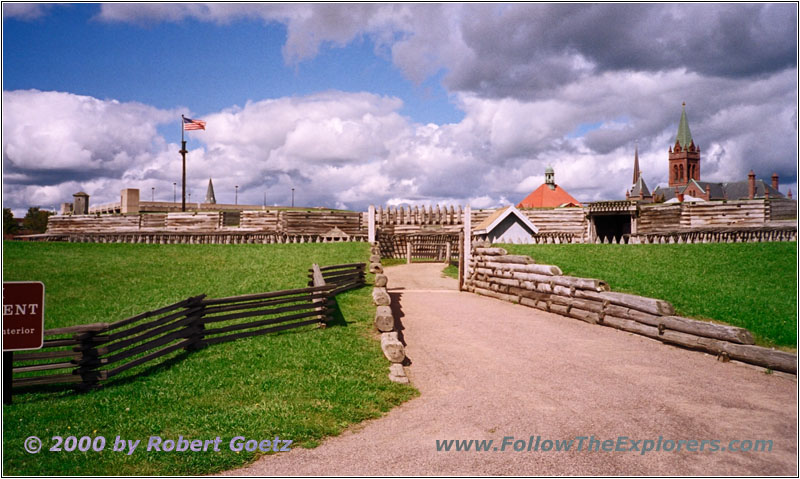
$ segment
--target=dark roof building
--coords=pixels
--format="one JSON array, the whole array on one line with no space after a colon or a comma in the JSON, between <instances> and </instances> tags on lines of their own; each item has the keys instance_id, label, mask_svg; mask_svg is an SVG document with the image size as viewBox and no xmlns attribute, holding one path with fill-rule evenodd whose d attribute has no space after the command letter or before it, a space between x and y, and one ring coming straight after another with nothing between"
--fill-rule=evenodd
<instances>
[{"instance_id":1,"label":"dark roof building","mask_svg":"<svg viewBox=\"0 0 800 479\"><path fill-rule=\"evenodd\" d=\"M696 145L692 137L683 103L675 144L669 150L668 187L659 186L650 194L639 170L637 146L634 162L634 183L627 194L630 200L662 202L676 199L681 202L688 197L703 201L720 200L730 200L785 197L778 189L779 179L777 174L772 174L771 185L761 180L756 180L755 173L751 170L746 181L719 183L700 181L700 147Z\"/></svg>"}]
</instances>

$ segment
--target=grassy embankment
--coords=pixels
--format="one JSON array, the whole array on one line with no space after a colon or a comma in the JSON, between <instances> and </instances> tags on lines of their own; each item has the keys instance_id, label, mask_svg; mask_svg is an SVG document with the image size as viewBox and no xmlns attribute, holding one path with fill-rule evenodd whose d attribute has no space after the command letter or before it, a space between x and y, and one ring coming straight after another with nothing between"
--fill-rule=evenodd
<instances>
[{"instance_id":1,"label":"grassy embankment","mask_svg":"<svg viewBox=\"0 0 800 479\"><path fill-rule=\"evenodd\" d=\"M229 469L253 461L256 453L232 453L227 446L234 435L254 439L292 439L295 447L313 447L325 436L338 434L350 424L378 416L417 394L413 388L390 383L379 343L372 338L373 309L369 287L336 296L341 316L335 325L323 330L308 327L216 345L190 353L175 353L176 358L153 368L133 368L132 373L146 372L83 395L67 391L26 392L14 397L14 405L4 406L3 471L5 475L197 475ZM33 243L4 242L3 280L42 280L46 287L46 328L120 319L201 293L219 297L307 286L307 270L313 262L323 265L366 261L369 247L364 243L262 245L156 245ZM221 436L220 452L145 452L148 437L158 435L165 439L212 439ZM54 436L105 436L107 444L103 452L48 452ZM111 451L115 437L143 441L132 455ZM36 455L25 453L22 442L32 434L42 439L45 448Z\"/></svg>"}]
</instances>

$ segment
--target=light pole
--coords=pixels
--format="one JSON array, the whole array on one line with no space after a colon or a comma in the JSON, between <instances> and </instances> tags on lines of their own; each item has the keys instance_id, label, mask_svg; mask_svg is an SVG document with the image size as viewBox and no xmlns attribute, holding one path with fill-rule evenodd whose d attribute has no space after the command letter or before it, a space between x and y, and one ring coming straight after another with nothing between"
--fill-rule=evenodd
<instances>
[{"instance_id":1,"label":"light pole","mask_svg":"<svg viewBox=\"0 0 800 479\"><path fill-rule=\"evenodd\" d=\"M238 205L238 185L235 185L235 204Z\"/></svg>"},{"instance_id":2,"label":"light pole","mask_svg":"<svg viewBox=\"0 0 800 479\"><path fill-rule=\"evenodd\" d=\"M156 188L152 187L151 188L151 201L154 202L154 189Z\"/></svg>"},{"instance_id":3,"label":"light pole","mask_svg":"<svg viewBox=\"0 0 800 479\"><path fill-rule=\"evenodd\" d=\"M173 182L173 203L176 203L176 182Z\"/></svg>"},{"instance_id":4,"label":"light pole","mask_svg":"<svg viewBox=\"0 0 800 479\"><path fill-rule=\"evenodd\" d=\"M294 193L295 189L294 187L291 189L292 193L291 206L294 207Z\"/></svg>"}]
</instances>

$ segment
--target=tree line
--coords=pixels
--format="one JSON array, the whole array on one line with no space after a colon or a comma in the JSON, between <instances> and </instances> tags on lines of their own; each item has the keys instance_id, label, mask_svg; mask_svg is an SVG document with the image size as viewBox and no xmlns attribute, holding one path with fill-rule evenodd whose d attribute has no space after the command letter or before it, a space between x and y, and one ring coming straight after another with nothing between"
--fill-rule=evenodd
<instances>
[{"instance_id":1,"label":"tree line","mask_svg":"<svg viewBox=\"0 0 800 479\"><path fill-rule=\"evenodd\" d=\"M42 210L38 207L30 207L23 219L21 227L10 208L3 208L3 232L4 236L8 235L23 234L33 234L44 233L47 228L48 217L55 213L46 210Z\"/></svg>"}]
</instances>

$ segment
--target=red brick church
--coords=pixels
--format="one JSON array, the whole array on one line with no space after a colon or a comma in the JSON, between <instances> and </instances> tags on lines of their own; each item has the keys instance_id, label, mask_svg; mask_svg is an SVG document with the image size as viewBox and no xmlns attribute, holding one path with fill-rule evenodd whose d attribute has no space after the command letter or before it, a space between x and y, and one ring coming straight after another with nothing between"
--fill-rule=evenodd
<instances>
[{"instance_id":1,"label":"red brick church","mask_svg":"<svg viewBox=\"0 0 800 479\"><path fill-rule=\"evenodd\" d=\"M647 202L663 202L677 198L677 202L691 199L707 201L714 200L729 200L785 197L778 191L779 179L777 174L772 174L771 185L761 180L756 180L755 173L751 170L746 181L715 183L701 181L701 151L699 146L695 144L690 131L684 102L675 142L669 149L668 187L657 187L651 194L639 170L638 155L638 147L636 148L634 162L633 185L626 194L629 199Z\"/></svg>"}]
</instances>

